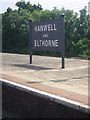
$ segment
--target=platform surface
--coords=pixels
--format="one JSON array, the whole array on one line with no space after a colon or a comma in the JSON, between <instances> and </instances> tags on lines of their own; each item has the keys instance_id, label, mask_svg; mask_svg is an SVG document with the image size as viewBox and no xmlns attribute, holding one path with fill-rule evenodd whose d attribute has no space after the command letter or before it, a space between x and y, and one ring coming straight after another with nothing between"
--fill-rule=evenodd
<instances>
[{"instance_id":1,"label":"platform surface","mask_svg":"<svg viewBox=\"0 0 90 120\"><path fill-rule=\"evenodd\" d=\"M86 105L90 104L88 102L88 93L89 89L88 84L89 84L88 75L88 60L77 59L73 58L65 58L65 69L61 69L61 58L57 57L53 57L37 56L33 55L33 63L31 64L29 64L29 55L14 54L6 53L0 53L0 56L2 56L2 66L1 77L6 80L14 82L37 89L53 94L67 98L84 104Z\"/></svg>"}]
</instances>

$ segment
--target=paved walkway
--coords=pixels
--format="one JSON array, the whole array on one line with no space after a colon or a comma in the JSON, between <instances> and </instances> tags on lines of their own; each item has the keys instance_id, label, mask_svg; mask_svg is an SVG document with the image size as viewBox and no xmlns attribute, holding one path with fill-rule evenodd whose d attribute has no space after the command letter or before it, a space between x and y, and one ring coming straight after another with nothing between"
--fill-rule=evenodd
<instances>
[{"instance_id":1,"label":"paved walkway","mask_svg":"<svg viewBox=\"0 0 90 120\"><path fill-rule=\"evenodd\" d=\"M28 86L44 91L61 96L86 104L88 104L88 65L88 60L74 59L65 59L65 69L61 69L61 58L51 57L37 56L33 55L33 63L31 66L29 63L29 56L27 55L13 54L3 53L2 56L2 78Z\"/></svg>"}]
</instances>

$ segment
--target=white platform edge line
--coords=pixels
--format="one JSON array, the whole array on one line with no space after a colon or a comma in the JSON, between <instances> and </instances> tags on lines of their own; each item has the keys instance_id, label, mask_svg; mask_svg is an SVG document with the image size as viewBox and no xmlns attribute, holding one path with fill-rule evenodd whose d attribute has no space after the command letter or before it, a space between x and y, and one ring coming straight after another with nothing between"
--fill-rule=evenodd
<instances>
[{"instance_id":1,"label":"white platform edge line","mask_svg":"<svg viewBox=\"0 0 90 120\"><path fill-rule=\"evenodd\" d=\"M39 94L37 96L45 97L46 98L52 100L52 101L63 105L71 108L76 109L80 111L82 111L86 113L88 113L90 110L90 106L86 105L76 101L68 99L64 97L62 97L52 94L42 91L38 90L34 88L33 88L23 85L13 82L9 81L5 79L1 79L0 77L0 81L7 83L11 85L16 86L17 89L18 87L21 91L22 88L26 89L22 91L30 91L36 94Z\"/></svg>"}]
</instances>

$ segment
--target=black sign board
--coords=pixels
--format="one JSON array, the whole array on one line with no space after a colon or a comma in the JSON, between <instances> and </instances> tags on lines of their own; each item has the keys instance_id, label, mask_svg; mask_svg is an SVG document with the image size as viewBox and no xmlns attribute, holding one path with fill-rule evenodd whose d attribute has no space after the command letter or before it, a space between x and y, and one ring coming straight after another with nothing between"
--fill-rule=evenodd
<instances>
[{"instance_id":1,"label":"black sign board","mask_svg":"<svg viewBox=\"0 0 90 120\"><path fill-rule=\"evenodd\" d=\"M30 22L30 64L32 64L32 50L50 51L54 51L61 52L62 54L62 68L64 68L64 62L65 50L64 31L64 17L63 14L59 20L52 20L41 22L36 22L32 23L31 19Z\"/></svg>"}]
</instances>

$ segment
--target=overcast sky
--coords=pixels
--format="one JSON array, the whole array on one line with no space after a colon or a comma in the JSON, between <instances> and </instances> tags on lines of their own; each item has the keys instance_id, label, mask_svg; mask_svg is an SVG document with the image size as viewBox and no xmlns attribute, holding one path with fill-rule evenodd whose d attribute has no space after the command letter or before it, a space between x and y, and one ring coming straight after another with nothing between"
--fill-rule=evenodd
<instances>
[{"instance_id":1,"label":"overcast sky","mask_svg":"<svg viewBox=\"0 0 90 120\"><path fill-rule=\"evenodd\" d=\"M58 7L56 8L61 9L63 7L66 9L70 9L75 11L76 12L77 12L81 9L85 7L83 6L88 6L88 3L90 0L25 0L26 2L29 1L32 3L30 4L36 4L40 3L45 11L45 9L47 9L52 10L53 8L54 7ZM4 12L4 10L5 12L7 8L10 7L13 9L17 9L15 6L16 2L21 0L0 0L0 13Z\"/></svg>"}]
</instances>

